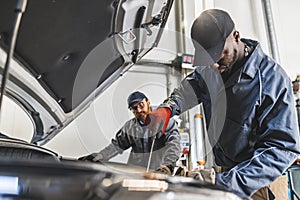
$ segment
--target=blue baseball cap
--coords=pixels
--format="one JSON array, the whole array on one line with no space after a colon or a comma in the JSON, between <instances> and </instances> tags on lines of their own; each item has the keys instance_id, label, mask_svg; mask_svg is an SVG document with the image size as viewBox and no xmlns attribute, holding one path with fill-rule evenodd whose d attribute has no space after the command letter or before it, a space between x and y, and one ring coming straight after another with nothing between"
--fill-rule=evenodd
<instances>
[{"instance_id":1,"label":"blue baseball cap","mask_svg":"<svg viewBox=\"0 0 300 200\"><path fill-rule=\"evenodd\" d=\"M144 98L149 99L145 96L146 95L138 91L135 92L131 93L128 98L127 101L128 105L128 109L129 108L131 104L135 102L139 102L143 100Z\"/></svg>"}]
</instances>

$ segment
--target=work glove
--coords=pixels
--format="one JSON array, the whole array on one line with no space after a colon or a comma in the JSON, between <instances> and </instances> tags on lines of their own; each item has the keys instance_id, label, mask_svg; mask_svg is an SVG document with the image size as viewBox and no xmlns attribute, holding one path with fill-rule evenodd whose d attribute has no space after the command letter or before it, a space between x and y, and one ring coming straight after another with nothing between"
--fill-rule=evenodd
<instances>
[{"instance_id":1,"label":"work glove","mask_svg":"<svg viewBox=\"0 0 300 200\"><path fill-rule=\"evenodd\" d=\"M155 170L156 172L164 174L171 175L172 174L172 170L170 169L171 168L165 165L161 165L160 167Z\"/></svg>"},{"instance_id":2,"label":"work glove","mask_svg":"<svg viewBox=\"0 0 300 200\"><path fill-rule=\"evenodd\" d=\"M191 173L187 176L193 177L196 180L200 180L198 181L205 183L215 184L216 174L215 170L212 168L210 169L202 169L198 171L188 172Z\"/></svg>"},{"instance_id":3,"label":"work glove","mask_svg":"<svg viewBox=\"0 0 300 200\"><path fill-rule=\"evenodd\" d=\"M151 130L157 133L160 133L164 134L166 128L169 122L171 113L170 109L166 108L158 108L158 109L153 111L148 114L146 119L145 121L145 125Z\"/></svg>"},{"instance_id":4,"label":"work glove","mask_svg":"<svg viewBox=\"0 0 300 200\"><path fill-rule=\"evenodd\" d=\"M295 161L296 164L300 166L300 156L298 157L297 158Z\"/></svg>"},{"instance_id":5,"label":"work glove","mask_svg":"<svg viewBox=\"0 0 300 200\"><path fill-rule=\"evenodd\" d=\"M78 158L78 160L86 161L97 162L101 162L103 159L103 155L100 153L92 153L92 154Z\"/></svg>"}]
</instances>

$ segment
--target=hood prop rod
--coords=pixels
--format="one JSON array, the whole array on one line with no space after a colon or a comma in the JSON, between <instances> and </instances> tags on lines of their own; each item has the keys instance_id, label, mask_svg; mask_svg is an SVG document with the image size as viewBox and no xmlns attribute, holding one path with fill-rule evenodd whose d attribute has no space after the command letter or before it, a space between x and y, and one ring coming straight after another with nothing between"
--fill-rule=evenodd
<instances>
[{"instance_id":1,"label":"hood prop rod","mask_svg":"<svg viewBox=\"0 0 300 200\"><path fill-rule=\"evenodd\" d=\"M9 74L9 70L10 62L12 58L14 51L16 40L20 24L22 16L22 15L25 11L27 4L27 0L18 0L15 10L15 20L13 26L11 37L11 39L9 42L8 52L7 55L5 65L3 71L1 84L0 105L0 113L1 115L3 98L5 94L6 84Z\"/></svg>"},{"instance_id":2,"label":"hood prop rod","mask_svg":"<svg viewBox=\"0 0 300 200\"><path fill-rule=\"evenodd\" d=\"M153 152L154 145L156 138L156 136L153 136L153 138L150 151L149 158L148 157L148 162L146 170L147 174L148 173L150 168L151 160Z\"/></svg>"}]
</instances>

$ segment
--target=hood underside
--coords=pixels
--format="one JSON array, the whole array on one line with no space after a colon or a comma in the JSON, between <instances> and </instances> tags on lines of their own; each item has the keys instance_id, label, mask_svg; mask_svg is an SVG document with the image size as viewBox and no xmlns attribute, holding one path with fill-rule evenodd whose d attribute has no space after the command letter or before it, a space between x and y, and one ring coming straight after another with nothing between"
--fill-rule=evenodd
<instances>
[{"instance_id":1,"label":"hood underside","mask_svg":"<svg viewBox=\"0 0 300 200\"><path fill-rule=\"evenodd\" d=\"M19 70L12 70L8 86L9 95L18 100L21 95L23 101L30 105L38 104L46 110L54 121L46 125L42 118L40 120L44 127L42 135L49 134L58 123L62 127L73 121L68 114L72 112L72 118L82 111L91 100L98 95L131 66L151 49L157 45L170 10L173 0L118 0L114 1L108 0L65 0L61 1L55 0L29 0L21 22L15 49L14 58L28 78L24 79ZM3 50L7 51L13 27L15 15L14 10L18 0L0 0L0 45ZM40 89L29 86L33 81L23 82L30 79L34 79ZM45 92L49 95L49 100L39 93ZM32 108L38 115L42 112L37 108ZM34 100L34 104L29 101L27 95ZM14 89L11 85L18 86L18 90Z\"/></svg>"}]
</instances>

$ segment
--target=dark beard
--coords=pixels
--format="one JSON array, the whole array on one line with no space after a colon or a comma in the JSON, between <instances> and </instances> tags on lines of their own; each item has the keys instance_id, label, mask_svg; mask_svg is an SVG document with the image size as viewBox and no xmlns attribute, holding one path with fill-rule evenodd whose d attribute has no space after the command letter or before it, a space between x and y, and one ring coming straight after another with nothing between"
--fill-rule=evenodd
<instances>
[{"instance_id":1,"label":"dark beard","mask_svg":"<svg viewBox=\"0 0 300 200\"><path fill-rule=\"evenodd\" d=\"M225 69L223 73L226 72L231 71L237 61L237 59L238 55L237 50L234 50L233 58L231 64L230 62L228 66L224 64L223 63L220 59L218 62L217 62L220 67L222 66L226 66L224 67Z\"/></svg>"},{"instance_id":2,"label":"dark beard","mask_svg":"<svg viewBox=\"0 0 300 200\"><path fill-rule=\"evenodd\" d=\"M237 61L238 55L237 50L234 50L234 53L233 60L226 69L221 75L223 79L224 82L226 82L231 76L232 75L242 66L238 64L239 62Z\"/></svg>"}]
</instances>

